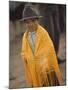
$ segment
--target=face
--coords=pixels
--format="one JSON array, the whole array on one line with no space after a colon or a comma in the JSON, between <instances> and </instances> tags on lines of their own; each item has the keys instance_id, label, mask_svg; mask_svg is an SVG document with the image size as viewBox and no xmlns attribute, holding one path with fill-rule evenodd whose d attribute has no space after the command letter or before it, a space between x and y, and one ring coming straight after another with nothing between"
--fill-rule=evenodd
<instances>
[{"instance_id":1,"label":"face","mask_svg":"<svg viewBox=\"0 0 68 90\"><path fill-rule=\"evenodd\" d=\"M24 21L25 26L26 30L30 31L34 31L37 30L38 22L36 19L32 19Z\"/></svg>"}]
</instances>

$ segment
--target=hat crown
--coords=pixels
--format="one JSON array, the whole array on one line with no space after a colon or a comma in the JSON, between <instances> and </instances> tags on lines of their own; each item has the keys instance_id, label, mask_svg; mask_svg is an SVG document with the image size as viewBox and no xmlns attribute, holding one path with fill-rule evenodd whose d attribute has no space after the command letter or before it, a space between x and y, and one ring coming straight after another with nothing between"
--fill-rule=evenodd
<instances>
[{"instance_id":1,"label":"hat crown","mask_svg":"<svg viewBox=\"0 0 68 90\"><path fill-rule=\"evenodd\" d=\"M30 18L34 17L38 17L39 15L34 9L32 6L25 6L24 10L23 11L23 16L22 14L23 18L29 18L32 17Z\"/></svg>"}]
</instances>

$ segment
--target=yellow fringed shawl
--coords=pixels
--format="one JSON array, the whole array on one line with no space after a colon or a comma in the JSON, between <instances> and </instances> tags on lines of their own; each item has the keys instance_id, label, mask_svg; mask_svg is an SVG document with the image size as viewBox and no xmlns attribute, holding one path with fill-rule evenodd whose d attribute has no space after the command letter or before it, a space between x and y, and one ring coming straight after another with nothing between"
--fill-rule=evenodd
<instances>
[{"instance_id":1,"label":"yellow fringed shawl","mask_svg":"<svg viewBox=\"0 0 68 90\"><path fill-rule=\"evenodd\" d=\"M61 85L63 84L61 74L58 66L57 59L54 48L52 41L49 36L46 30L44 30L44 28L39 25L38 26L36 33L36 39L35 48L35 52L33 53L29 44L27 37L27 31L25 32L23 37L22 44L22 50L21 54L24 59L25 69L26 74L26 78L29 84L34 87L41 86L50 86Z\"/></svg>"}]
</instances>

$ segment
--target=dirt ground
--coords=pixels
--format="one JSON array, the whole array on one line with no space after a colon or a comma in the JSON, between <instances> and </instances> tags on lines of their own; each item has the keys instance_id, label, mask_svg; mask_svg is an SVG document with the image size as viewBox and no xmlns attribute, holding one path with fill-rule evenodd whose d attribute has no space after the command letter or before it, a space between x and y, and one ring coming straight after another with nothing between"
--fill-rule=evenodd
<instances>
[{"instance_id":1,"label":"dirt ground","mask_svg":"<svg viewBox=\"0 0 68 90\"><path fill-rule=\"evenodd\" d=\"M9 65L9 87L12 88L22 88L29 87L29 85L27 85L25 79L25 75L24 70L23 61L20 54L21 52L21 37L20 36L16 36L15 40L11 42L10 43L10 54L9 58L10 56ZM65 47L66 49L65 44L65 35L63 32L60 36L60 43L59 48L58 57L60 57L60 59L65 59ZM66 76L66 60L63 62L62 62L59 64L61 72L63 77L64 84L65 86Z\"/></svg>"}]
</instances>

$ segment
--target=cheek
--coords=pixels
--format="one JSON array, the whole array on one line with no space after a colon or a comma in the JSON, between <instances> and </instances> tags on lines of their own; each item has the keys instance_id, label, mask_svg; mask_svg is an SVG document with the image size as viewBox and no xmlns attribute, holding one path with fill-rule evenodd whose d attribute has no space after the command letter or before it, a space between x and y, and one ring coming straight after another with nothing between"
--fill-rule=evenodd
<instances>
[{"instance_id":1,"label":"cheek","mask_svg":"<svg viewBox=\"0 0 68 90\"><path fill-rule=\"evenodd\" d=\"M35 24L33 25L34 29L37 29L37 24Z\"/></svg>"},{"instance_id":2,"label":"cheek","mask_svg":"<svg viewBox=\"0 0 68 90\"><path fill-rule=\"evenodd\" d=\"M27 29L27 25L25 24L24 23L24 28Z\"/></svg>"}]
</instances>

